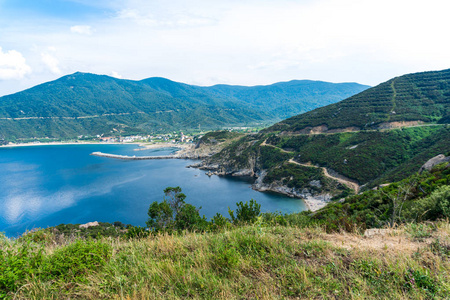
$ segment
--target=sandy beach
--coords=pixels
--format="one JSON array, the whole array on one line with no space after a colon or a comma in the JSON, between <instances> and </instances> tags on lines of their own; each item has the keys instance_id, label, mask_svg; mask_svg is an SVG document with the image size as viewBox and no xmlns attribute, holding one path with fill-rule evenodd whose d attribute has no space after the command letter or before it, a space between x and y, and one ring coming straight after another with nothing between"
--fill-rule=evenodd
<instances>
[{"instance_id":1,"label":"sandy beach","mask_svg":"<svg viewBox=\"0 0 450 300\"><path fill-rule=\"evenodd\" d=\"M133 150L137 151L150 149L167 148L174 147L182 149L184 149L188 148L192 146L192 144L182 144L164 143L157 143L151 144L139 143L138 146L141 147Z\"/></svg>"},{"instance_id":2,"label":"sandy beach","mask_svg":"<svg viewBox=\"0 0 450 300\"><path fill-rule=\"evenodd\" d=\"M163 143L149 144L134 142L127 143L113 142L92 142L78 141L76 142L58 142L36 143L16 143L4 145L0 145L0 148L18 147L41 146L64 145L105 145L112 144L131 145L135 145L141 148L134 149L137 150L135 151L150 149L164 148L173 147L181 148L182 149L190 147L190 145L184 144Z\"/></svg>"}]
</instances>

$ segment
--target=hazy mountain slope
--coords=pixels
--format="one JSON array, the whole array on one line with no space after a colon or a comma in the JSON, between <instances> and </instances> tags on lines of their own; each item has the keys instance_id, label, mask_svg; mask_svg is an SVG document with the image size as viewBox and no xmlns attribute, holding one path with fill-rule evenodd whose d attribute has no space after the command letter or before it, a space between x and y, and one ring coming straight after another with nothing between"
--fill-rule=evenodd
<instances>
[{"instance_id":1,"label":"hazy mountain slope","mask_svg":"<svg viewBox=\"0 0 450 300\"><path fill-rule=\"evenodd\" d=\"M263 109L276 118L284 119L296 114L302 113L318 107L324 106L339 101L369 88L369 86L362 85L355 83L338 83L340 84L319 81L301 80L292 80L294 81L276 83L271 85L263 86L246 87L242 86L217 85L210 87L204 88L209 92L219 97L237 99L256 106Z\"/></svg>"},{"instance_id":2,"label":"hazy mountain slope","mask_svg":"<svg viewBox=\"0 0 450 300\"><path fill-rule=\"evenodd\" d=\"M328 130L343 128L354 127L354 130L361 129L375 129L389 126L387 122L448 122L450 111L450 68L448 70L410 74L394 78L373 88L368 89L341 102L314 110L285 120L271 127L266 131L282 131L293 132L303 130L308 127L312 127L326 125Z\"/></svg>"},{"instance_id":3,"label":"hazy mountain slope","mask_svg":"<svg viewBox=\"0 0 450 300\"><path fill-rule=\"evenodd\" d=\"M251 88L244 87L222 86L228 92L217 92L217 87L199 87L176 82L163 78L151 78L140 81L123 80L102 75L75 73L12 95L0 97L0 137L71 137L81 134L100 134L112 131L144 132L196 128L201 125L203 129L214 129L226 126L245 125L264 122L269 123L277 120L288 111L292 113L320 106L325 101L338 101L345 93L353 94L367 87L356 84L331 84L310 82L309 85L319 85L315 88L306 89L304 84L295 84L291 81L288 93L274 85ZM232 92L236 90L255 90L251 93ZM288 99L280 107L281 99Z\"/></svg>"}]
</instances>

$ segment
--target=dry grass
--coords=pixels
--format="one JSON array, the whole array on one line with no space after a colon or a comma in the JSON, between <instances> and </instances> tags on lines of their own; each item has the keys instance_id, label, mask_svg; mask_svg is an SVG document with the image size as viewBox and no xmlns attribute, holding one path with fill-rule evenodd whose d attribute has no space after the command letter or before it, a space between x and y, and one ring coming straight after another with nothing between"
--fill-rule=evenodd
<instances>
[{"instance_id":1,"label":"dry grass","mask_svg":"<svg viewBox=\"0 0 450 300\"><path fill-rule=\"evenodd\" d=\"M410 234L408 226L368 238L361 235L344 233L328 234L319 228L311 228L248 226L222 232L205 234L187 233L180 236L163 235L137 240L102 239L112 247L112 256L105 266L88 274L85 281L76 283L43 280L38 277L30 277L19 290L9 296L20 299L241 299L445 299L450 292L450 268L449 257L443 252L433 250L430 245L438 239L443 243L449 243L450 225L446 222L436 223L429 237L420 240ZM46 248L51 253L56 246L52 245ZM414 284L407 283L414 277Z\"/></svg>"}]
</instances>

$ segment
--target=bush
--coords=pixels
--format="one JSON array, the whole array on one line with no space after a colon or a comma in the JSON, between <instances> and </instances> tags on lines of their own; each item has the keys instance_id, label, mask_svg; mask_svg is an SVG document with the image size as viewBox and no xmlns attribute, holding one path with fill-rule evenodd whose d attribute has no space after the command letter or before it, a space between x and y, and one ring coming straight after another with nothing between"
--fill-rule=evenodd
<instances>
[{"instance_id":1,"label":"bush","mask_svg":"<svg viewBox=\"0 0 450 300\"><path fill-rule=\"evenodd\" d=\"M72 280L78 282L83 280L89 272L97 270L105 264L110 258L112 253L111 246L101 242L91 240L87 241L77 240L77 241L63 248L57 249L52 255L47 258L46 262L43 266L42 271L43 275L50 279L68 281Z\"/></svg>"},{"instance_id":2,"label":"bush","mask_svg":"<svg viewBox=\"0 0 450 300\"><path fill-rule=\"evenodd\" d=\"M434 220L440 217L446 218L450 218L450 185L443 185L438 188L432 192L430 196L418 200L411 206L411 217L419 221L423 219L426 220Z\"/></svg>"},{"instance_id":3,"label":"bush","mask_svg":"<svg viewBox=\"0 0 450 300\"><path fill-rule=\"evenodd\" d=\"M250 223L255 223L257 219L257 218L260 214L260 211L261 205L256 202L255 200L251 199L249 204L246 200L245 205L242 201L236 204L238 208L236 210L236 216L234 215L234 211L232 211L229 207L228 210L233 223L235 224Z\"/></svg>"},{"instance_id":4,"label":"bush","mask_svg":"<svg viewBox=\"0 0 450 300\"><path fill-rule=\"evenodd\" d=\"M410 234L414 239L418 239L419 240L425 238L431 237L432 232L434 229L429 226L429 225L421 223L418 224L414 223L410 223L406 228L406 232Z\"/></svg>"},{"instance_id":5,"label":"bush","mask_svg":"<svg viewBox=\"0 0 450 300\"><path fill-rule=\"evenodd\" d=\"M238 252L235 247L229 244L225 241L218 241L214 245L212 260L212 264L214 268L218 272L222 272L226 274L230 274L238 265L240 256Z\"/></svg>"},{"instance_id":6,"label":"bush","mask_svg":"<svg viewBox=\"0 0 450 300\"><path fill-rule=\"evenodd\" d=\"M210 227L211 231L217 231L224 228L228 227L230 225L229 220L219 213L215 213L217 214L211 219Z\"/></svg>"},{"instance_id":7,"label":"bush","mask_svg":"<svg viewBox=\"0 0 450 300\"><path fill-rule=\"evenodd\" d=\"M405 281L406 281L404 285L406 289L410 289L415 287L420 288L424 290L430 295L434 295L438 290L438 286L435 280L428 275L428 272L423 272L420 270L414 270L410 268L405 276Z\"/></svg>"},{"instance_id":8,"label":"bush","mask_svg":"<svg viewBox=\"0 0 450 300\"><path fill-rule=\"evenodd\" d=\"M199 210L194 206L190 204L185 204L178 213L175 218L175 228L179 230L204 230L207 226L208 222L207 222L205 217L200 217Z\"/></svg>"},{"instance_id":9,"label":"bush","mask_svg":"<svg viewBox=\"0 0 450 300\"><path fill-rule=\"evenodd\" d=\"M43 249L42 247L29 242L20 244L20 245L16 250L12 247L0 249L0 300L6 297L8 293L16 291L20 286L22 286L26 278L38 272L39 267L44 260Z\"/></svg>"},{"instance_id":10,"label":"bush","mask_svg":"<svg viewBox=\"0 0 450 300\"><path fill-rule=\"evenodd\" d=\"M18 240L18 241L25 242L44 243L44 244L49 242L52 240L53 236L48 230L40 229L41 228L38 228L31 230L24 233Z\"/></svg>"},{"instance_id":11,"label":"bush","mask_svg":"<svg viewBox=\"0 0 450 300\"><path fill-rule=\"evenodd\" d=\"M150 233L147 229L139 226L129 226L127 230L126 237L129 238L141 238L148 237Z\"/></svg>"},{"instance_id":12,"label":"bush","mask_svg":"<svg viewBox=\"0 0 450 300\"><path fill-rule=\"evenodd\" d=\"M262 214L262 219L264 223L269 225L272 226L276 225L287 226L288 224L288 222L286 218L286 215L283 215L279 212L269 212Z\"/></svg>"}]
</instances>

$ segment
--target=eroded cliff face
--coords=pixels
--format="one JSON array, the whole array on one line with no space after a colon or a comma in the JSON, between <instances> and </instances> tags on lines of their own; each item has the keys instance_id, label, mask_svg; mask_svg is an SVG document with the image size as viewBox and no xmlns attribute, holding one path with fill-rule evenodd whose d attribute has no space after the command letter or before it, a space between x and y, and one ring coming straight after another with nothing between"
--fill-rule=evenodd
<instances>
[{"instance_id":1,"label":"eroded cliff face","mask_svg":"<svg viewBox=\"0 0 450 300\"><path fill-rule=\"evenodd\" d=\"M230 148L225 149L219 153L205 159L201 163L191 166L207 171L208 176L216 175L221 176L243 176L255 178L252 188L258 191L265 192L273 192L285 195L290 197L303 199L309 210L314 211L323 207L331 200L332 196L330 193L321 191L322 183L318 180L311 180L306 186L298 187L289 187L283 177L269 183L264 180L269 171L263 168L263 162L260 160L259 145L253 141L247 141L245 146L240 145L231 151Z\"/></svg>"},{"instance_id":2,"label":"eroded cliff face","mask_svg":"<svg viewBox=\"0 0 450 300\"><path fill-rule=\"evenodd\" d=\"M215 160L218 158L207 158L200 163L195 165L191 165L191 167L195 167L200 169L210 171L206 174L210 175L229 176L246 176L258 178L257 174L256 159L248 159L248 165L243 167L241 166L237 166L233 161L220 159L219 161Z\"/></svg>"}]
</instances>

